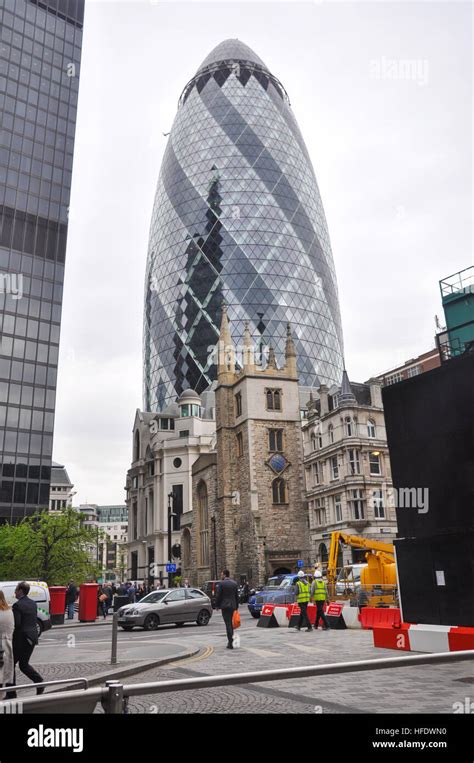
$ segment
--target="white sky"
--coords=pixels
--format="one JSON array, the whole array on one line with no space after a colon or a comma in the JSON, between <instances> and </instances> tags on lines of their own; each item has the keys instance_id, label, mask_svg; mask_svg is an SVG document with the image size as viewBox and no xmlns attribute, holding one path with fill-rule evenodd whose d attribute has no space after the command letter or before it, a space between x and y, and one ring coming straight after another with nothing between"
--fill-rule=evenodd
<instances>
[{"instance_id":1,"label":"white sky","mask_svg":"<svg viewBox=\"0 0 474 763\"><path fill-rule=\"evenodd\" d=\"M472 7L469 3L269 2L127 2L87 0L63 311L54 450L54 459L65 464L77 491L74 502L123 503L125 478L131 455L131 431L136 408L142 405L142 322L145 262L153 198L163 152L182 89L211 49L225 38L237 37L251 47L285 86L314 165L326 213L337 273L345 340L346 363L351 380L362 381L433 347L435 313L442 317L438 280L472 264Z\"/></svg>"}]
</instances>

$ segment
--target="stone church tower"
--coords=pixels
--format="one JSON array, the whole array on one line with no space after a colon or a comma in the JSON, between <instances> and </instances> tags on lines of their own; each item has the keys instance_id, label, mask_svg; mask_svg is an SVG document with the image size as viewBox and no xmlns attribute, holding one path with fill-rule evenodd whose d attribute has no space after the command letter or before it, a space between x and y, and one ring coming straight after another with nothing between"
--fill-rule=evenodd
<instances>
[{"instance_id":1,"label":"stone church tower","mask_svg":"<svg viewBox=\"0 0 474 763\"><path fill-rule=\"evenodd\" d=\"M309 562L309 538L304 490L303 452L295 349L289 324L287 330L284 367L278 368L274 351L270 348L267 366L263 369L255 363L255 347L247 325L243 340L241 369L236 369L236 351L231 338L226 308L224 306L218 348L218 377L215 391L217 448L215 517L215 548L217 555L216 568L220 571L225 565L237 579L244 577L252 584L257 584L276 571L295 571L298 558Z\"/></svg>"}]
</instances>

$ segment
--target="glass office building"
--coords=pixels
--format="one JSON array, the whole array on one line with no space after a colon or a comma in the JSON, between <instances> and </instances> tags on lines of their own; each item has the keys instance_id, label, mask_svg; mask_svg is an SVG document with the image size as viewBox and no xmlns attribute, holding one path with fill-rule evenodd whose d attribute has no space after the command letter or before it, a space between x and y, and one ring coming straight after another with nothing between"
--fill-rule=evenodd
<instances>
[{"instance_id":1,"label":"glass office building","mask_svg":"<svg viewBox=\"0 0 474 763\"><path fill-rule=\"evenodd\" d=\"M49 496L62 295L81 52L84 0L2 0L0 11L0 108L2 115L0 130L0 402L0 522L15 521L41 507L49 507Z\"/></svg>"},{"instance_id":2,"label":"glass office building","mask_svg":"<svg viewBox=\"0 0 474 763\"><path fill-rule=\"evenodd\" d=\"M301 385L340 384L343 366L343 341L335 271L326 221L314 171L284 88L252 50L238 40L225 40L210 53L183 91L162 162L151 223L145 289L144 340L144 409L159 410L188 386L200 393L216 376L214 345L217 341L222 301L226 301L233 336L243 336L244 321L248 320L257 347L273 345L278 358L284 351L287 321L291 323L298 356L298 368Z\"/></svg>"}]
</instances>

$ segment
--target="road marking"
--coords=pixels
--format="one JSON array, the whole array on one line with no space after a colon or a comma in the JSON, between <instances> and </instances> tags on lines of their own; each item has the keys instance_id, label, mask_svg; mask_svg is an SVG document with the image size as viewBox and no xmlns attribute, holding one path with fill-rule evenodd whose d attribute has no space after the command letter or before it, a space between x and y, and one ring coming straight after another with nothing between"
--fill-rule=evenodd
<instances>
[{"instance_id":1,"label":"road marking","mask_svg":"<svg viewBox=\"0 0 474 763\"><path fill-rule=\"evenodd\" d=\"M285 642L286 645L294 648L301 652L314 654L319 652L321 650L316 646L311 646L299 644L296 644L292 642Z\"/></svg>"},{"instance_id":2,"label":"road marking","mask_svg":"<svg viewBox=\"0 0 474 763\"><path fill-rule=\"evenodd\" d=\"M250 652L258 656L267 657L280 657L283 655L280 653L261 648L243 646L239 648Z\"/></svg>"},{"instance_id":3,"label":"road marking","mask_svg":"<svg viewBox=\"0 0 474 763\"><path fill-rule=\"evenodd\" d=\"M165 666L163 666L166 670L172 669L177 666L181 666L184 664L192 663L204 660L211 656L215 649L211 646L206 647L202 653L197 655L189 658L169 663Z\"/></svg>"}]
</instances>

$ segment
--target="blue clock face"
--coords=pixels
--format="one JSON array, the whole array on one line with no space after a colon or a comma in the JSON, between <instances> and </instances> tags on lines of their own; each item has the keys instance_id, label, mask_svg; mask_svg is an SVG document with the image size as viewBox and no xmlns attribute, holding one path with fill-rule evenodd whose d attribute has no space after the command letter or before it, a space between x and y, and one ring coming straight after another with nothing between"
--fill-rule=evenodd
<instances>
[{"instance_id":1,"label":"blue clock face","mask_svg":"<svg viewBox=\"0 0 474 763\"><path fill-rule=\"evenodd\" d=\"M270 458L269 463L272 468L275 472L280 473L284 470L287 465L287 460L283 455L279 454L275 454Z\"/></svg>"}]
</instances>

